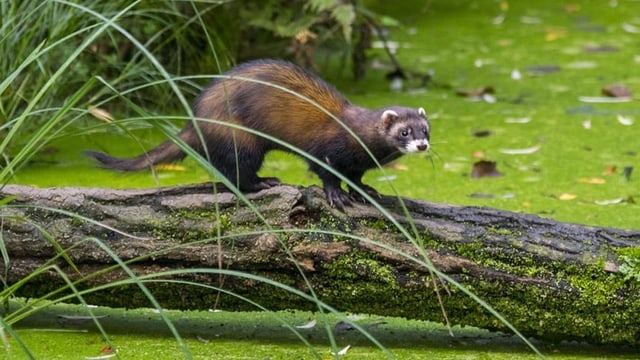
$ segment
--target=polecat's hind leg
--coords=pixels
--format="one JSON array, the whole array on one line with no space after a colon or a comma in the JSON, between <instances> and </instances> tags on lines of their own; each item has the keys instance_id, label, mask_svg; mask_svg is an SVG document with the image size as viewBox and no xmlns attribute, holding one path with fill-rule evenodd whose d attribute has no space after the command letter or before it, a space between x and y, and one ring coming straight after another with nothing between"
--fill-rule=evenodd
<instances>
[{"instance_id":1,"label":"polecat's hind leg","mask_svg":"<svg viewBox=\"0 0 640 360\"><path fill-rule=\"evenodd\" d=\"M280 185L281 183L280 179L279 179L275 177L259 177L255 176L255 178L251 187L252 187L252 191L257 191L270 188L276 186ZM246 190L244 191L248 191L250 190Z\"/></svg>"},{"instance_id":2,"label":"polecat's hind leg","mask_svg":"<svg viewBox=\"0 0 640 360\"><path fill-rule=\"evenodd\" d=\"M274 177L260 177L256 175L261 166L264 156L259 152L255 152L238 151L237 155L238 159L230 154L224 159L215 159L221 163L215 164L225 177L237 185L240 190L244 192L255 192L276 186L281 183L279 179Z\"/></svg>"}]
</instances>

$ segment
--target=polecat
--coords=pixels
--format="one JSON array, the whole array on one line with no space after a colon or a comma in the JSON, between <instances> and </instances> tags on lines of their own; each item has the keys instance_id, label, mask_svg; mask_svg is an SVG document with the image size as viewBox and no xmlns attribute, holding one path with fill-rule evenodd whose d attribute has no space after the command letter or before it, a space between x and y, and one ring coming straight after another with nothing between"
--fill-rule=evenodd
<instances>
[{"instance_id":1,"label":"polecat","mask_svg":"<svg viewBox=\"0 0 640 360\"><path fill-rule=\"evenodd\" d=\"M304 151L324 162L372 195L379 195L374 189L361 183L361 179L365 171L375 167L375 162L355 138L337 121L325 112L332 114L357 135L382 165L405 154L429 150L430 128L424 108L415 109L394 106L371 110L353 105L333 87L314 74L292 63L276 60L256 60L238 66L227 72L225 77L213 80L195 100L194 115L199 119L213 119L243 126L279 139ZM269 150L291 150L257 135L218 123L198 121L188 123L177 136L212 163L228 179L245 192L253 192L279 184L278 178L262 178L257 176L265 155ZM183 159L186 155L173 141L166 141L145 154L125 159L115 158L103 153L91 151L86 152L107 168L126 171L140 170L154 165ZM340 179L318 164L307 159L310 167L320 178L329 201L332 205L342 209L353 201L363 199L350 187L348 193L342 189ZM204 144L195 128L194 123L199 127Z\"/></svg>"}]
</instances>

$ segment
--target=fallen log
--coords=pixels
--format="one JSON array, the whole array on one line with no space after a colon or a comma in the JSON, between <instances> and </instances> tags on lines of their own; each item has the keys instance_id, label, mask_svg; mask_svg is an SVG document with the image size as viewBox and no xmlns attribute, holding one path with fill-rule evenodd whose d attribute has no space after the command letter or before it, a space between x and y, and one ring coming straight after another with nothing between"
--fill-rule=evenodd
<instances>
[{"instance_id":1,"label":"fallen log","mask_svg":"<svg viewBox=\"0 0 640 360\"><path fill-rule=\"evenodd\" d=\"M485 208L453 206L414 200L383 197L380 202L397 224L372 205L357 204L342 213L328 206L321 189L281 186L248 195L248 203L229 192L216 192L211 184L143 190L121 190L90 188L36 188L9 184L0 189L2 240L7 256L2 258L2 282L11 285L27 277L66 249L54 262L81 290L132 278L115 259L123 260L135 276L142 277L169 271L181 272L170 276L159 276L156 280L175 279L147 284L156 299L166 308L252 310L256 307L239 297L245 297L269 309L317 309L317 305L307 299L262 280L258 276L295 288L343 311L443 321L442 305L451 324L470 325L493 330L506 330L506 326L457 287L433 275L424 264L430 262L438 271L459 283L488 303L525 335L551 340L578 340L600 343L637 345L640 341L640 282L629 273L637 270L640 232L562 223L534 216ZM149 300L136 285L123 285L89 293L84 297L91 303L126 308L150 306ZM51 269L30 279L15 292L19 296L40 297L66 286L60 275ZM407 230L403 235L397 228L398 223ZM186 285L188 281L211 287ZM235 276L234 270L251 276ZM220 270L209 272L184 269Z\"/></svg>"}]
</instances>

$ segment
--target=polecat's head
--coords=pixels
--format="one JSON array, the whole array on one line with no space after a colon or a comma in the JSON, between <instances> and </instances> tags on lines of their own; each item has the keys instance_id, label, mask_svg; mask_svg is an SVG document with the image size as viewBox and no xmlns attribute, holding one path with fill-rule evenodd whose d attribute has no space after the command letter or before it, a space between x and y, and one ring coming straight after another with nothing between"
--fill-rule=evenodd
<instances>
[{"instance_id":1,"label":"polecat's head","mask_svg":"<svg viewBox=\"0 0 640 360\"><path fill-rule=\"evenodd\" d=\"M387 137L394 140L394 144L402 153L412 153L426 151L430 148L430 128L425 110L422 108L417 109L394 107L383 111L381 116L382 126Z\"/></svg>"}]
</instances>

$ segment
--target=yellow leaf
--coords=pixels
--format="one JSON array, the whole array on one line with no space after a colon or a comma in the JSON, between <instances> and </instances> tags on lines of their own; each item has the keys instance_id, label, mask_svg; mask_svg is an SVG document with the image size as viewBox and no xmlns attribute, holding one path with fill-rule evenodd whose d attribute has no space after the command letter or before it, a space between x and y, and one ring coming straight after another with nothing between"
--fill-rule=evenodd
<instances>
[{"instance_id":1,"label":"yellow leaf","mask_svg":"<svg viewBox=\"0 0 640 360\"><path fill-rule=\"evenodd\" d=\"M564 193L558 196L558 198L559 200L566 201L572 200L576 198L577 196L577 195L569 193Z\"/></svg>"},{"instance_id":2,"label":"yellow leaf","mask_svg":"<svg viewBox=\"0 0 640 360\"><path fill-rule=\"evenodd\" d=\"M503 13L504 12L508 11L509 7L509 3L506 1L502 1L500 4L500 9Z\"/></svg>"},{"instance_id":3,"label":"yellow leaf","mask_svg":"<svg viewBox=\"0 0 640 360\"><path fill-rule=\"evenodd\" d=\"M185 171L186 169L185 167L181 165L169 164L159 164L154 166L155 169L159 171Z\"/></svg>"},{"instance_id":4,"label":"yellow leaf","mask_svg":"<svg viewBox=\"0 0 640 360\"><path fill-rule=\"evenodd\" d=\"M607 181L601 178L597 178L593 177L594 178L579 178L577 181L581 183L592 184L596 184L598 185L603 184L607 183L605 182Z\"/></svg>"},{"instance_id":5,"label":"yellow leaf","mask_svg":"<svg viewBox=\"0 0 640 360\"><path fill-rule=\"evenodd\" d=\"M552 31L548 31L545 36L545 40L549 42L554 41L565 36L565 31L561 30L550 30Z\"/></svg>"}]
</instances>

